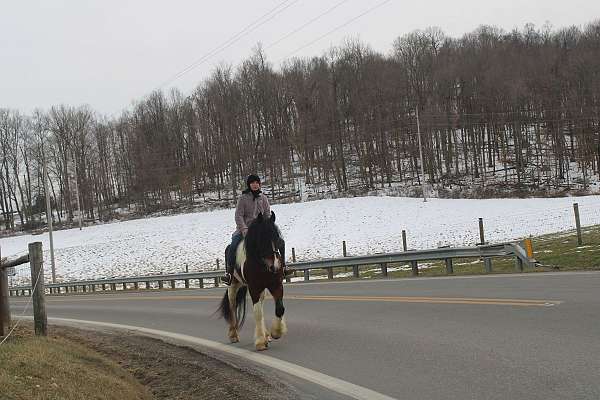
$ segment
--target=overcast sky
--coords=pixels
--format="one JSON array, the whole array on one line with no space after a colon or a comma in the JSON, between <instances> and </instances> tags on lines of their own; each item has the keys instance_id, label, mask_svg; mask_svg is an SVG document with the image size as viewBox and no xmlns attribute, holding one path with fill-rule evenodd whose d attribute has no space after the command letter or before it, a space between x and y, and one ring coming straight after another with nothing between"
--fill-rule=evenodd
<instances>
[{"instance_id":1,"label":"overcast sky","mask_svg":"<svg viewBox=\"0 0 600 400\"><path fill-rule=\"evenodd\" d=\"M596 0L517 0L492 1L474 0L436 1L364 0L312 0L196 1L114 0L0 0L0 106L30 112L36 107L47 108L56 104L80 105L88 104L95 110L108 115L116 114L171 79L186 68L205 56L257 20L239 39L217 54L209 57L178 79L162 88L176 86L187 94L220 63L236 65L251 54L258 41L263 44L269 61L278 67L281 61L290 55L301 56L321 55L327 49L342 42L345 37L357 37L376 50L389 54L394 39L416 29L438 26L448 35L458 37L482 24L496 25L506 30L521 28L529 22L541 27L547 20L555 27L574 25L582 26L600 17L600 1ZM316 21L290 36L285 36L320 16ZM325 34L348 22L346 26L330 34ZM350 21L371 9L368 13L351 22Z\"/></svg>"}]
</instances>

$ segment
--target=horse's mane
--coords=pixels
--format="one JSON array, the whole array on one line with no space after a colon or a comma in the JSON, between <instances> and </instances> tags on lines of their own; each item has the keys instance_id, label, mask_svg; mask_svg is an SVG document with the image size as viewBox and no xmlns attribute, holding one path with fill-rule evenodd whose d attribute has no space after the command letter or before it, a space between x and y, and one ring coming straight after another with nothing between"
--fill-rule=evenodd
<instances>
[{"instance_id":1,"label":"horse's mane","mask_svg":"<svg viewBox=\"0 0 600 400\"><path fill-rule=\"evenodd\" d=\"M281 237L281 232L274 222L274 216L273 219L265 218L260 213L257 218L250 224L244 241L245 243L246 254L248 258L257 261L263 256L271 252L272 250L271 243L277 244Z\"/></svg>"}]
</instances>

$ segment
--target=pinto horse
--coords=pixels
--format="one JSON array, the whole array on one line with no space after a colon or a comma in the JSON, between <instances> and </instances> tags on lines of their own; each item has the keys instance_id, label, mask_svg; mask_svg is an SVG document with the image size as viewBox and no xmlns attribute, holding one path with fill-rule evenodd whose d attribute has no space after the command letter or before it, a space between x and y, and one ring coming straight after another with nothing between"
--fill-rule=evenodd
<instances>
[{"instance_id":1,"label":"pinto horse","mask_svg":"<svg viewBox=\"0 0 600 400\"><path fill-rule=\"evenodd\" d=\"M232 343L239 342L239 331L245 322L247 291L252 299L254 316L256 325L255 332L255 346L258 351L267 350L270 338L278 339L288 332L284 318L283 293L283 262L282 257L278 250L283 239L275 223L275 214L271 212L271 218L265 218L260 213L250 225L244 239L237 248L230 251L236 251L236 264L231 284L228 288L222 300L218 311L225 320L229 323L228 336ZM263 308L265 290L269 291L274 298L276 309L270 332L265 327Z\"/></svg>"}]
</instances>

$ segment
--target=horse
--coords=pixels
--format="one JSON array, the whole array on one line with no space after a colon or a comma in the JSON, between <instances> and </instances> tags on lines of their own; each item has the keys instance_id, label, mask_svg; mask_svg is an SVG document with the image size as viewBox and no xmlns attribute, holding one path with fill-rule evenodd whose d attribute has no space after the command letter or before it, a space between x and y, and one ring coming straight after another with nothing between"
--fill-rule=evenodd
<instances>
[{"instance_id":1,"label":"horse","mask_svg":"<svg viewBox=\"0 0 600 400\"><path fill-rule=\"evenodd\" d=\"M250 225L244 239L236 249L229 249L236 252L236 264L231 283L225 293L218 310L229 325L228 336L231 343L239 343L239 331L245 322L246 312L246 299L248 291L252 300L254 317L256 325L254 338L256 350L262 351L267 349L271 338L278 339L287 333L287 328L284 316L285 309L283 303L283 261L278 249L283 240L280 232L275 223L275 215L272 211L270 218L264 218L261 213ZM263 308L265 290L269 291L275 300L275 316L269 333L265 326Z\"/></svg>"}]
</instances>

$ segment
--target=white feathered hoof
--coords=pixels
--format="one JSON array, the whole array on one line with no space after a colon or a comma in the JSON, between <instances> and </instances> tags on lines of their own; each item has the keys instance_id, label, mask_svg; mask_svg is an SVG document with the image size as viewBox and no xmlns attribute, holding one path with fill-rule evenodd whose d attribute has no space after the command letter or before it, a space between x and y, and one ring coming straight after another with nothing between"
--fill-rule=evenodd
<instances>
[{"instance_id":1,"label":"white feathered hoof","mask_svg":"<svg viewBox=\"0 0 600 400\"><path fill-rule=\"evenodd\" d=\"M255 346L257 351L263 351L268 349L268 340L261 338L262 339L258 339L255 343Z\"/></svg>"},{"instance_id":2,"label":"white feathered hoof","mask_svg":"<svg viewBox=\"0 0 600 400\"><path fill-rule=\"evenodd\" d=\"M230 328L228 332L228 336L230 340L231 343L235 343L239 342L239 336L237 330L233 328Z\"/></svg>"},{"instance_id":3,"label":"white feathered hoof","mask_svg":"<svg viewBox=\"0 0 600 400\"><path fill-rule=\"evenodd\" d=\"M271 331L271 337L274 339L278 339L280 338L287 333L287 327L284 319L275 318L273 321Z\"/></svg>"}]
</instances>

